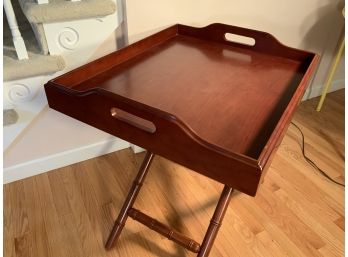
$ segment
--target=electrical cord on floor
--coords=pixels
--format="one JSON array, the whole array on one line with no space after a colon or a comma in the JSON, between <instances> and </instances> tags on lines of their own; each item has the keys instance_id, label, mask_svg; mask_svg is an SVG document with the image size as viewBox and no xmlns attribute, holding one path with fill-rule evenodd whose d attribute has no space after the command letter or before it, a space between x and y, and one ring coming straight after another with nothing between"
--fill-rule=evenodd
<instances>
[{"instance_id":1,"label":"electrical cord on floor","mask_svg":"<svg viewBox=\"0 0 348 257\"><path fill-rule=\"evenodd\" d=\"M301 134L302 140L301 151L302 149L302 154L305 160L312 166L316 169L325 177L329 180L338 185L345 187L345 185L337 181L336 181L330 177L327 173L318 167L311 159L306 156L305 151L305 146L304 135L302 131L295 123L291 122L292 125L297 128L297 129Z\"/></svg>"}]
</instances>

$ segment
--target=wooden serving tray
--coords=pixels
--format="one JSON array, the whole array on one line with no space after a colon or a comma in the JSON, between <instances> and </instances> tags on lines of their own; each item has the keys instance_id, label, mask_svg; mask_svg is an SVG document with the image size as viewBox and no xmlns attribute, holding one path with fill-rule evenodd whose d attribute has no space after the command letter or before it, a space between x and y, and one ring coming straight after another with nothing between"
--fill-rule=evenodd
<instances>
[{"instance_id":1,"label":"wooden serving tray","mask_svg":"<svg viewBox=\"0 0 348 257\"><path fill-rule=\"evenodd\" d=\"M212 24L203 28L196 28L183 25L175 25L140 41L83 66L48 82L45 86L49 107L151 151L249 195L255 195L260 181L271 161L271 157L280 141L303 94L319 58L318 55L284 46L268 33L222 24ZM225 33L240 35L254 39L256 44L250 45L228 41Z\"/></svg>"}]
</instances>

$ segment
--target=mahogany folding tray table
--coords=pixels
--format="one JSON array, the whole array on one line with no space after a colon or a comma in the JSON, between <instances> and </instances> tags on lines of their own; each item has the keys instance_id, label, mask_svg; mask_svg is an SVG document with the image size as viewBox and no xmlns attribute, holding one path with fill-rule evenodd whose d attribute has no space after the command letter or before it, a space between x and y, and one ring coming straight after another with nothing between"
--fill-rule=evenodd
<instances>
[{"instance_id":1,"label":"mahogany folding tray table","mask_svg":"<svg viewBox=\"0 0 348 257\"><path fill-rule=\"evenodd\" d=\"M48 82L45 86L49 107L97 128L149 150L148 151L106 243L106 248L110 249L118 238L129 216L202 257L208 256L230 200L233 188L254 197L260 183L283 136L294 112L308 84L319 57L315 54L287 47L278 42L273 36L267 33L223 24L212 24L206 27L198 28L181 25L174 25L142 40L85 65ZM222 183L225 185L202 244L196 242L132 207L136 198L155 153ZM249 38L254 42L250 44L227 40L227 34L237 35Z\"/></svg>"}]
</instances>

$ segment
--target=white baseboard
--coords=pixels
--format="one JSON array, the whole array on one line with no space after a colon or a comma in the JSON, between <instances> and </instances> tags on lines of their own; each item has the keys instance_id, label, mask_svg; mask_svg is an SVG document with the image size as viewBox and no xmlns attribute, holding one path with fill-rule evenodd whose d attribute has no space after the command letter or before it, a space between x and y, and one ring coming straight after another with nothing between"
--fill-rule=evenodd
<instances>
[{"instance_id":1,"label":"white baseboard","mask_svg":"<svg viewBox=\"0 0 348 257\"><path fill-rule=\"evenodd\" d=\"M4 168L3 173L3 183L6 184L18 180L43 173L52 170L63 167L86 160L116 151L130 147L130 144L127 142L117 138L113 138L108 140L99 142L89 145L78 148L73 149L44 157L40 159L33 160Z\"/></svg>"},{"instance_id":2,"label":"white baseboard","mask_svg":"<svg viewBox=\"0 0 348 257\"><path fill-rule=\"evenodd\" d=\"M130 144L130 146L134 153L139 153L147 150L145 150L145 149L133 144Z\"/></svg>"},{"instance_id":3,"label":"white baseboard","mask_svg":"<svg viewBox=\"0 0 348 257\"><path fill-rule=\"evenodd\" d=\"M302 101L303 101L320 96L324 85L311 85L306 91L302 99ZM345 80L343 79L340 79L332 81L332 84L328 92L333 92L344 88L345 86Z\"/></svg>"},{"instance_id":4,"label":"white baseboard","mask_svg":"<svg viewBox=\"0 0 348 257\"><path fill-rule=\"evenodd\" d=\"M130 147L130 143L110 135L72 118L47 107L38 116L3 154L3 182L8 183L69 165L116 151Z\"/></svg>"}]
</instances>

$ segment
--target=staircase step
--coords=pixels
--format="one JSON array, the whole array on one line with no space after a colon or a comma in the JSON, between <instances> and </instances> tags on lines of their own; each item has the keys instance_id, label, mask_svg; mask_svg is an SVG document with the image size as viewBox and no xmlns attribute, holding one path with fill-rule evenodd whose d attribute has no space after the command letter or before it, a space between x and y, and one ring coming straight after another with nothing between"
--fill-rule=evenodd
<instances>
[{"instance_id":1,"label":"staircase step","mask_svg":"<svg viewBox=\"0 0 348 257\"><path fill-rule=\"evenodd\" d=\"M42 54L41 50L30 25L20 12L20 8L15 3L14 8L16 12L18 24L28 52L29 58L28 60L18 60L16 52L13 44L11 32L6 18L4 16L3 31L3 63L4 67L3 69L4 81L19 79L29 77L51 74L64 69L65 65L63 58L60 56L50 56Z\"/></svg>"},{"instance_id":2,"label":"staircase step","mask_svg":"<svg viewBox=\"0 0 348 257\"><path fill-rule=\"evenodd\" d=\"M3 110L3 126L8 126L14 124L18 121L18 113L13 109L5 109L7 110Z\"/></svg>"},{"instance_id":3,"label":"staircase step","mask_svg":"<svg viewBox=\"0 0 348 257\"><path fill-rule=\"evenodd\" d=\"M24 78L43 75L51 74L64 69L65 65L64 59L60 56L55 56L39 54L28 52L29 59L25 60L18 60L16 54L15 49L7 48L4 49L3 66L3 71L4 81L14 80Z\"/></svg>"},{"instance_id":4,"label":"staircase step","mask_svg":"<svg viewBox=\"0 0 348 257\"><path fill-rule=\"evenodd\" d=\"M87 0L79 1L55 0L49 0L49 4L37 4L35 0L19 0L23 8L25 14L29 21L33 23L45 23L66 21L73 20L93 18L102 17L114 13L116 9L116 5L114 1L110 0Z\"/></svg>"}]
</instances>

